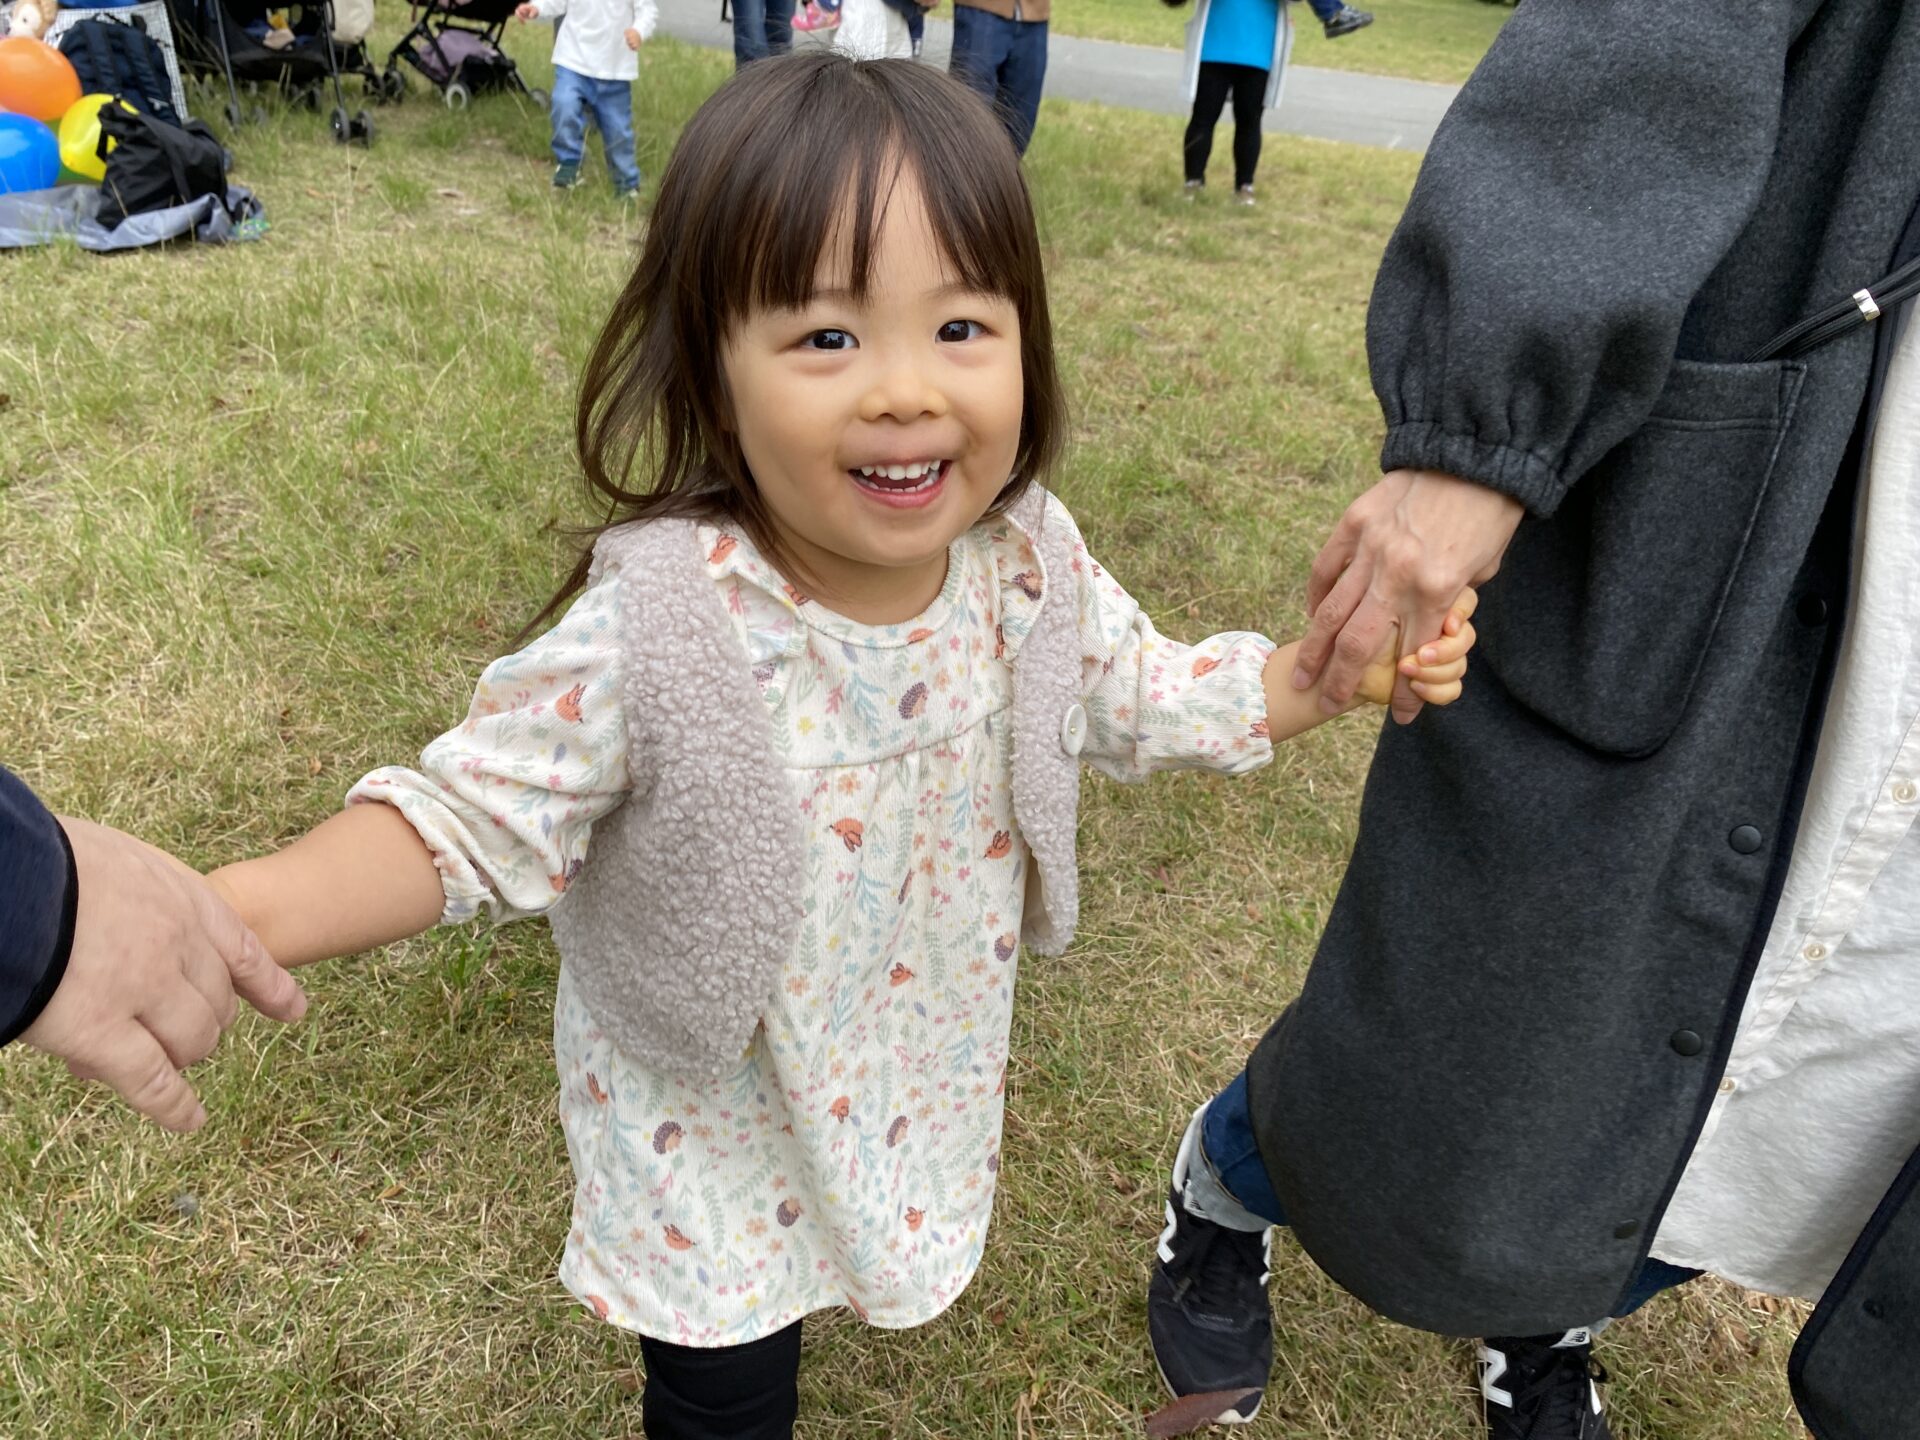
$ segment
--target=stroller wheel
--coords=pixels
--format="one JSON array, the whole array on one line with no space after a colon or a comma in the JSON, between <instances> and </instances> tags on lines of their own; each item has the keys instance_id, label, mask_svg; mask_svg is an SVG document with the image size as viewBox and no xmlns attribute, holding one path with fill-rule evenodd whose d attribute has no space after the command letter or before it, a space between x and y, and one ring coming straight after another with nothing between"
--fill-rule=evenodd
<instances>
[{"instance_id":1,"label":"stroller wheel","mask_svg":"<svg viewBox=\"0 0 1920 1440\"><path fill-rule=\"evenodd\" d=\"M353 119L352 139L369 149L374 139L374 122L371 116L365 109L355 112Z\"/></svg>"},{"instance_id":2,"label":"stroller wheel","mask_svg":"<svg viewBox=\"0 0 1920 1440\"><path fill-rule=\"evenodd\" d=\"M319 85L310 85L301 90L296 97L296 102L303 108L313 113L318 113L322 103Z\"/></svg>"},{"instance_id":3,"label":"stroller wheel","mask_svg":"<svg viewBox=\"0 0 1920 1440\"><path fill-rule=\"evenodd\" d=\"M383 73L380 88L385 103L399 103L404 99L407 89L405 78L397 68L389 68Z\"/></svg>"},{"instance_id":4,"label":"stroller wheel","mask_svg":"<svg viewBox=\"0 0 1920 1440\"><path fill-rule=\"evenodd\" d=\"M248 115L249 123L259 127L263 127L269 123L269 113L264 105L254 105Z\"/></svg>"},{"instance_id":5,"label":"stroller wheel","mask_svg":"<svg viewBox=\"0 0 1920 1440\"><path fill-rule=\"evenodd\" d=\"M225 115L231 130L236 131L240 129L246 117L242 108L237 102L230 101L225 107Z\"/></svg>"},{"instance_id":6,"label":"stroller wheel","mask_svg":"<svg viewBox=\"0 0 1920 1440\"><path fill-rule=\"evenodd\" d=\"M330 128L332 136L336 143L345 144L352 138L352 123L345 109L337 106L332 109L330 116Z\"/></svg>"},{"instance_id":7,"label":"stroller wheel","mask_svg":"<svg viewBox=\"0 0 1920 1440\"><path fill-rule=\"evenodd\" d=\"M544 113L550 111L551 99L549 92L542 88L534 87L528 90L527 94L532 103Z\"/></svg>"},{"instance_id":8,"label":"stroller wheel","mask_svg":"<svg viewBox=\"0 0 1920 1440\"><path fill-rule=\"evenodd\" d=\"M471 91L465 83L456 80L449 83L443 91L444 102L449 109L457 111L465 110L471 102Z\"/></svg>"}]
</instances>

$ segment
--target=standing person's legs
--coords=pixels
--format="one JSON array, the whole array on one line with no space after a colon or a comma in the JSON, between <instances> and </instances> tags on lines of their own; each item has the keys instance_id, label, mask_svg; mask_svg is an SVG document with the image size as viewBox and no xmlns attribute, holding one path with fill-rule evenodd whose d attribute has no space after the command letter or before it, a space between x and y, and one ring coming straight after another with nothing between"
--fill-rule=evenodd
<instances>
[{"instance_id":1,"label":"standing person's legs","mask_svg":"<svg viewBox=\"0 0 1920 1440\"><path fill-rule=\"evenodd\" d=\"M556 65L550 103L551 151L561 171L576 171L583 157L586 126L591 103L590 80L566 67ZM555 185L571 183L562 173L556 172Z\"/></svg>"},{"instance_id":2,"label":"standing person's legs","mask_svg":"<svg viewBox=\"0 0 1920 1440\"><path fill-rule=\"evenodd\" d=\"M953 15L953 36L948 73L992 104L996 103L999 71L1005 55L1012 23L972 5L956 4Z\"/></svg>"},{"instance_id":3,"label":"standing person's legs","mask_svg":"<svg viewBox=\"0 0 1920 1440\"><path fill-rule=\"evenodd\" d=\"M1267 70L1238 65L1232 77L1232 94L1235 123L1234 152L1236 189L1252 189L1261 148L1261 123L1269 74Z\"/></svg>"},{"instance_id":4,"label":"standing person's legs","mask_svg":"<svg viewBox=\"0 0 1920 1440\"><path fill-rule=\"evenodd\" d=\"M790 1440L798 1409L797 1376L801 1345L801 1322L796 1322L781 1331L743 1346L702 1349L641 1337L646 1376L642 1400L642 1427L647 1440Z\"/></svg>"},{"instance_id":5,"label":"standing person's legs","mask_svg":"<svg viewBox=\"0 0 1920 1440\"><path fill-rule=\"evenodd\" d=\"M633 123L631 82L619 80L594 81L594 108L596 123L600 131L608 169L616 192L624 195L637 190L640 180Z\"/></svg>"},{"instance_id":6,"label":"standing person's legs","mask_svg":"<svg viewBox=\"0 0 1920 1440\"><path fill-rule=\"evenodd\" d=\"M921 55L924 40L925 12L917 7L906 19L906 24L909 36L911 57L917 58Z\"/></svg>"},{"instance_id":7,"label":"standing person's legs","mask_svg":"<svg viewBox=\"0 0 1920 1440\"><path fill-rule=\"evenodd\" d=\"M791 0L732 0L731 8L736 69L754 61L787 51L791 44Z\"/></svg>"},{"instance_id":8,"label":"standing person's legs","mask_svg":"<svg viewBox=\"0 0 1920 1440\"><path fill-rule=\"evenodd\" d=\"M763 0L764 10L763 32L769 55L777 55L789 53L792 43L792 22L794 11L794 0Z\"/></svg>"},{"instance_id":9,"label":"standing person's legs","mask_svg":"<svg viewBox=\"0 0 1920 1440\"><path fill-rule=\"evenodd\" d=\"M1149 1339L1168 1387L1220 1420L1250 1419L1259 1407L1272 1362L1272 1320L1265 1290L1269 1257L1264 1238L1269 1226L1287 1221L1255 1142L1245 1071L1195 1114L1179 1146L1148 1304ZM1521 1436L1606 1440L1608 1433L1592 1378L1605 1376L1591 1363L1591 1340L1600 1323L1545 1335L1486 1339L1480 1349L1481 1381L1489 1433L1500 1440ZM1699 1273L1650 1258L1643 1265L1618 1310L1625 1316L1665 1289L1684 1283ZM1536 1428L1543 1416L1557 1417L1547 1429Z\"/></svg>"},{"instance_id":10,"label":"standing person's legs","mask_svg":"<svg viewBox=\"0 0 1920 1440\"><path fill-rule=\"evenodd\" d=\"M1193 112L1184 137L1184 158L1185 180L1191 183L1203 183L1212 145L1214 131L1227 99L1230 87L1226 67L1215 62L1202 61L1199 67Z\"/></svg>"},{"instance_id":11,"label":"standing person's legs","mask_svg":"<svg viewBox=\"0 0 1920 1440\"><path fill-rule=\"evenodd\" d=\"M999 72L998 101L1017 152L1024 156L1034 130L1048 62L1048 21L1011 21L1006 23L1013 31Z\"/></svg>"}]
</instances>

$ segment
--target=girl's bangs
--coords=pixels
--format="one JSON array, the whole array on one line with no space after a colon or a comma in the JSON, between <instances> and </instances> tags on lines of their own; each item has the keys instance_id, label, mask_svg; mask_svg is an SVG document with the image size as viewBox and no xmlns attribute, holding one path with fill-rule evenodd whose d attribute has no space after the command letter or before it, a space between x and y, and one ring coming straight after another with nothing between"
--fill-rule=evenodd
<instances>
[{"instance_id":1,"label":"girl's bangs","mask_svg":"<svg viewBox=\"0 0 1920 1440\"><path fill-rule=\"evenodd\" d=\"M936 242L954 279L976 292L1005 296L1024 312L1037 300L1025 282L1036 261L1020 242L1033 225L1013 155L983 154L953 127L951 111L937 109L879 65L839 65L820 71L779 124L747 132L725 187L735 190L716 210L734 221L706 255L723 326L752 309L801 309L812 302L821 279L821 257L844 257L844 272L830 281L863 303L868 295L875 241L905 178L918 182ZM796 154L797 138L831 133L836 141Z\"/></svg>"}]
</instances>

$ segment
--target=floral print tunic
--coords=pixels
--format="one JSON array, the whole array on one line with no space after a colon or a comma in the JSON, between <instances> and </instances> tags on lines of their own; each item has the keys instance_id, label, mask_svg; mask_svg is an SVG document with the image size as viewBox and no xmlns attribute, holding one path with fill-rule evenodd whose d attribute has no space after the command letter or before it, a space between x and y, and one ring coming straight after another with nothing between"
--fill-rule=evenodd
<instances>
[{"instance_id":1,"label":"floral print tunic","mask_svg":"<svg viewBox=\"0 0 1920 1440\"><path fill-rule=\"evenodd\" d=\"M1072 573L1046 577L1029 538L1005 518L984 521L952 546L944 588L925 614L898 626L857 625L799 594L733 527L701 526L708 572L736 626L777 735L790 793L806 834L808 887L798 939L736 1073L712 1083L647 1070L616 1051L560 972L555 1029L562 1120L576 1176L575 1208L559 1273L569 1289L610 1322L679 1344L714 1346L751 1342L823 1307L846 1305L877 1326L908 1327L937 1316L969 1282L982 1252L999 1165L1004 1076L1029 854L1012 813L1012 663L1050 585L1077 612L1088 728L1082 759L1123 780L1178 766L1242 773L1270 759L1261 676L1272 643L1254 633L1222 633L1193 648L1165 640L1073 535ZM348 799L396 804L434 852L446 893L445 921L468 920L484 905L500 920L548 909L587 856L592 823L621 802L627 781L614 570L602 575L549 634L485 670L466 722L426 747L419 772L389 767L366 776ZM1052 498L1047 524L1073 525Z\"/></svg>"}]
</instances>

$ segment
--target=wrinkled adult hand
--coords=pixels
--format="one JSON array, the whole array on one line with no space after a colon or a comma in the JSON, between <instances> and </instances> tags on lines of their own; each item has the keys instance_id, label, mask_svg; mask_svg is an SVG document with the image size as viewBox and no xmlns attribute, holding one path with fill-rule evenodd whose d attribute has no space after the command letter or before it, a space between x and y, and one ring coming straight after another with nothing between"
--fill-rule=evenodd
<instances>
[{"instance_id":1,"label":"wrinkled adult hand","mask_svg":"<svg viewBox=\"0 0 1920 1440\"><path fill-rule=\"evenodd\" d=\"M1309 590L1310 628L1300 647L1293 684L1306 690L1325 671L1321 705L1330 715L1349 706L1364 671L1386 643L1395 623L1409 653L1439 636L1449 607L1462 590L1491 580L1525 511L1517 501L1486 487L1437 472L1402 470L1389 472L1350 506L1312 566ZM1410 722L1423 706L1402 676L1395 685L1392 713L1399 723Z\"/></svg>"},{"instance_id":2,"label":"wrinkled adult hand","mask_svg":"<svg viewBox=\"0 0 1920 1440\"><path fill-rule=\"evenodd\" d=\"M65 1060L72 1074L111 1085L128 1104L169 1130L194 1131L207 1115L181 1072L209 1055L237 1016L240 997L271 1018L292 1022L306 1012L306 997L292 977L275 963L235 913L193 872L163 852L120 832L82 820L59 817L74 855L79 893L73 944L66 972L47 1006L20 1039Z\"/></svg>"}]
</instances>

